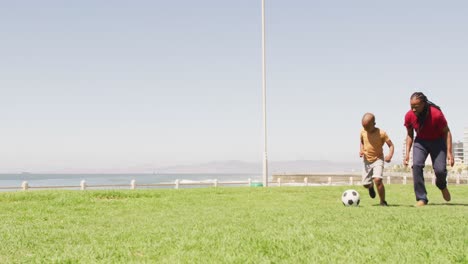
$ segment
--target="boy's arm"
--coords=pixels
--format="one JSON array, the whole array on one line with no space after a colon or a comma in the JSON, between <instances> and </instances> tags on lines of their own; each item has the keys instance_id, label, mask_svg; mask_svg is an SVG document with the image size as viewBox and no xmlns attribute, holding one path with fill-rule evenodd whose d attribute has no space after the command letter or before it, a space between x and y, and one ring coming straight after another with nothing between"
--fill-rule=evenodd
<instances>
[{"instance_id":1,"label":"boy's arm","mask_svg":"<svg viewBox=\"0 0 468 264\"><path fill-rule=\"evenodd\" d=\"M359 154L361 158L362 157L364 156L364 144L363 139L361 134L360 139L360 150Z\"/></svg>"},{"instance_id":2,"label":"boy's arm","mask_svg":"<svg viewBox=\"0 0 468 264\"><path fill-rule=\"evenodd\" d=\"M394 145L393 143L389 138L386 142L386 143L389 148L389 153L385 156L385 160L386 162L390 162L393 156L394 152Z\"/></svg>"}]
</instances>

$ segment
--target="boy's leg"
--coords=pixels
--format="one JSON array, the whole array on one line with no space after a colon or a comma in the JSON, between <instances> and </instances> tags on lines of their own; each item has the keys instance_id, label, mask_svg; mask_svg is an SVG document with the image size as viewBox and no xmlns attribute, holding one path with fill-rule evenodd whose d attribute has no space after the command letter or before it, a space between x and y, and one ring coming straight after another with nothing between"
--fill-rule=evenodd
<instances>
[{"instance_id":1,"label":"boy's leg","mask_svg":"<svg viewBox=\"0 0 468 264\"><path fill-rule=\"evenodd\" d=\"M362 177L362 181L363 187L367 188L369 190L369 194L371 198L375 198L375 191L373 187L372 177L373 173L373 168L371 167L372 163L370 163L366 160L364 158L363 170Z\"/></svg>"},{"instance_id":2,"label":"boy's leg","mask_svg":"<svg viewBox=\"0 0 468 264\"><path fill-rule=\"evenodd\" d=\"M428 152L422 140L416 139L413 146L413 163L412 168L413 176L414 190L416 198L416 201L418 201L418 205L424 205L428 203L427 194L424 181L423 169L425 165L425 161L428 155Z\"/></svg>"},{"instance_id":3,"label":"boy's leg","mask_svg":"<svg viewBox=\"0 0 468 264\"><path fill-rule=\"evenodd\" d=\"M450 201L451 197L450 193L447 187L447 171L446 167L447 165L446 158L447 160L446 145L445 140L441 139L433 142L431 146L431 150L430 153L433 165L434 172L436 177L436 186L442 191L443 197L446 201Z\"/></svg>"},{"instance_id":4,"label":"boy's leg","mask_svg":"<svg viewBox=\"0 0 468 264\"><path fill-rule=\"evenodd\" d=\"M369 195L373 200L376 196L375 190L374 188L374 184L370 184L372 185L367 185L369 186L365 188L368 188Z\"/></svg>"},{"instance_id":5,"label":"boy's leg","mask_svg":"<svg viewBox=\"0 0 468 264\"><path fill-rule=\"evenodd\" d=\"M377 187L377 191L379 195L380 200L380 204L386 206L387 204L385 198L385 188L383 182L383 175L384 161L380 159L374 162L374 168L373 181L374 183Z\"/></svg>"},{"instance_id":6,"label":"boy's leg","mask_svg":"<svg viewBox=\"0 0 468 264\"><path fill-rule=\"evenodd\" d=\"M374 178L374 182L377 187L377 191L379 195L381 204L386 203L385 196L385 188L383 183L382 178Z\"/></svg>"}]
</instances>

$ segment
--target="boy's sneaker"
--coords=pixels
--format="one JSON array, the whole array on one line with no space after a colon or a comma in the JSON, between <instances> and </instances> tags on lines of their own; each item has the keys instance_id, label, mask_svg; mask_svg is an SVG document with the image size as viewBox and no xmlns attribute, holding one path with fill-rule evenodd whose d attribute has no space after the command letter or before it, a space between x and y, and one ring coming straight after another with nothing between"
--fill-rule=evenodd
<instances>
[{"instance_id":1,"label":"boy's sneaker","mask_svg":"<svg viewBox=\"0 0 468 264\"><path fill-rule=\"evenodd\" d=\"M369 193L369 195L372 199L376 197L376 193L373 186L369 188L368 187Z\"/></svg>"},{"instance_id":2,"label":"boy's sneaker","mask_svg":"<svg viewBox=\"0 0 468 264\"><path fill-rule=\"evenodd\" d=\"M381 202L380 201L380 206L384 206L384 207L388 206L387 202L385 201Z\"/></svg>"}]
</instances>

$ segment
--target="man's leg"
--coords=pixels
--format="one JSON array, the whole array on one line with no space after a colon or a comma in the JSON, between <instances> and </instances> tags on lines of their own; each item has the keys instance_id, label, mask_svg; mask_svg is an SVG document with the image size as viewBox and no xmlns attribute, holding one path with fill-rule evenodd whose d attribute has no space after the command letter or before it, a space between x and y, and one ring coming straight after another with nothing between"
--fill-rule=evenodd
<instances>
[{"instance_id":1,"label":"man's leg","mask_svg":"<svg viewBox=\"0 0 468 264\"><path fill-rule=\"evenodd\" d=\"M430 153L433 165L434 172L436 177L436 186L441 190L443 197L446 201L450 201L451 197L450 193L447 187L447 168L446 170L447 162L446 143L443 139L432 142L431 149Z\"/></svg>"},{"instance_id":2,"label":"man's leg","mask_svg":"<svg viewBox=\"0 0 468 264\"><path fill-rule=\"evenodd\" d=\"M416 201L418 201L418 205L424 205L428 203L427 194L424 181L423 169L425 165L425 161L428 155L428 152L425 146L425 142L421 140L416 139L413 146L413 163L412 168L413 176L414 190L416 198Z\"/></svg>"}]
</instances>

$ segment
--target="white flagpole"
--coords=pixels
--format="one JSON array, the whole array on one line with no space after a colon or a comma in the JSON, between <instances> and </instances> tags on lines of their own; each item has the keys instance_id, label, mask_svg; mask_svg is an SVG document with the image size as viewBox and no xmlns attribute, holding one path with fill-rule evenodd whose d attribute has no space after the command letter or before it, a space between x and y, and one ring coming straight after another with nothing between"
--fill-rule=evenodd
<instances>
[{"instance_id":1,"label":"white flagpole","mask_svg":"<svg viewBox=\"0 0 468 264\"><path fill-rule=\"evenodd\" d=\"M263 167L263 186L268 188L268 172L267 149L267 137L266 114L266 64L265 41L265 0L262 0L262 74L263 108L263 124L264 140L264 144Z\"/></svg>"}]
</instances>

